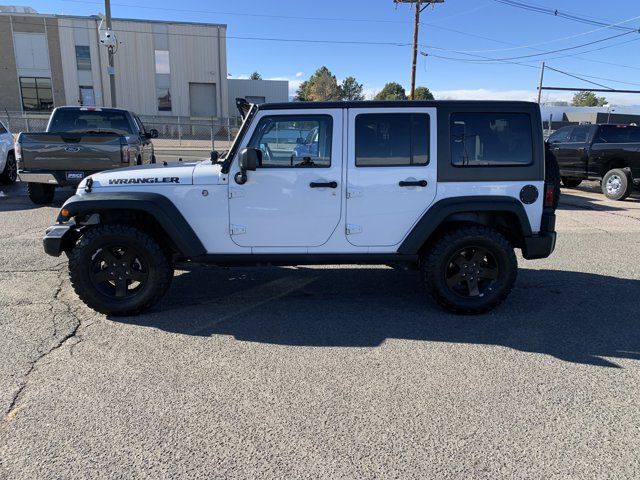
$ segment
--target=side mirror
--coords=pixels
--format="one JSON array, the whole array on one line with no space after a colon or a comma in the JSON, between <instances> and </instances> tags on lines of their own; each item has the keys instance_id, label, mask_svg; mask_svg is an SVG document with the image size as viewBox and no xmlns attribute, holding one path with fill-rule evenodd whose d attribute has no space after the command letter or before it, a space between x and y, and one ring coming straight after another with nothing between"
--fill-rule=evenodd
<instances>
[{"instance_id":1,"label":"side mirror","mask_svg":"<svg viewBox=\"0 0 640 480\"><path fill-rule=\"evenodd\" d=\"M240 169L243 171L255 171L262 162L262 153L260 150L252 148L246 148L241 151L240 156Z\"/></svg>"},{"instance_id":2,"label":"side mirror","mask_svg":"<svg viewBox=\"0 0 640 480\"><path fill-rule=\"evenodd\" d=\"M147 134L147 137L150 138L158 138L158 136L159 134L157 129L150 129Z\"/></svg>"},{"instance_id":3,"label":"side mirror","mask_svg":"<svg viewBox=\"0 0 640 480\"><path fill-rule=\"evenodd\" d=\"M240 171L235 174L234 178L236 182L241 185L247 183L247 171L255 171L258 165L262 165L262 151L254 148L245 148L240 153L240 159L239 161Z\"/></svg>"}]
</instances>

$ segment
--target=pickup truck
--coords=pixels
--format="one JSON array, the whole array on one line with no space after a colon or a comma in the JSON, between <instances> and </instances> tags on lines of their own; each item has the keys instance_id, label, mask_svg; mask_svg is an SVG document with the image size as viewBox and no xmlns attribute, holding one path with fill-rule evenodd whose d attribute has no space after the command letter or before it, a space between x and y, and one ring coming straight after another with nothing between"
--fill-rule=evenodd
<instances>
[{"instance_id":1,"label":"pickup truck","mask_svg":"<svg viewBox=\"0 0 640 480\"><path fill-rule=\"evenodd\" d=\"M552 134L547 141L547 152L555 157L559 166L562 182L568 188L575 188L584 180L600 180L603 194L612 200L623 200L631 194L635 186L640 185L640 127L633 125L595 124L563 127Z\"/></svg>"},{"instance_id":2,"label":"pickup truck","mask_svg":"<svg viewBox=\"0 0 640 480\"><path fill-rule=\"evenodd\" d=\"M21 133L18 137L15 150L20 180L28 183L28 192L32 201L37 204L52 203L56 187L77 186L85 177L101 171L133 165L155 163L155 156L151 139L158 136L157 130L153 129L147 131L137 115L127 110L111 108L73 107L58 107L52 113L45 132Z\"/></svg>"}]
</instances>

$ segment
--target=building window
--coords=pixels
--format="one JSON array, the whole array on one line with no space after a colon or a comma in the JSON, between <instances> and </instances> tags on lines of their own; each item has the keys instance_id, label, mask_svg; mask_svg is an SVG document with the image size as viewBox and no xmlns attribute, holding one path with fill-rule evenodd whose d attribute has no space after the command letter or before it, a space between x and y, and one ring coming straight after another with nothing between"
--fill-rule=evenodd
<instances>
[{"instance_id":1,"label":"building window","mask_svg":"<svg viewBox=\"0 0 640 480\"><path fill-rule=\"evenodd\" d=\"M155 69L157 74L170 74L169 50L155 50Z\"/></svg>"},{"instance_id":2,"label":"building window","mask_svg":"<svg viewBox=\"0 0 640 480\"><path fill-rule=\"evenodd\" d=\"M156 96L158 104L158 111L163 112L170 112L172 109L172 102L170 89L171 84L169 54L169 50L155 50L156 91Z\"/></svg>"},{"instance_id":3,"label":"building window","mask_svg":"<svg viewBox=\"0 0 640 480\"><path fill-rule=\"evenodd\" d=\"M43 77L20 77L20 84L23 110L27 110L44 111L53 109L53 99L51 79Z\"/></svg>"},{"instance_id":4,"label":"building window","mask_svg":"<svg viewBox=\"0 0 640 480\"><path fill-rule=\"evenodd\" d=\"M75 46L76 57L77 67L78 70L91 70L91 66L90 47L88 46Z\"/></svg>"}]
</instances>

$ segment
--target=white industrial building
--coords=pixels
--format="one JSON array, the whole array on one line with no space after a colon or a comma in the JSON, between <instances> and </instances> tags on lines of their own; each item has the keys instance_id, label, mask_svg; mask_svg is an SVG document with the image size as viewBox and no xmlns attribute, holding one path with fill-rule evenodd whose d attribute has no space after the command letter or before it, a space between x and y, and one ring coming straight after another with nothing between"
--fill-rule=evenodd
<instances>
[{"instance_id":1,"label":"white industrial building","mask_svg":"<svg viewBox=\"0 0 640 480\"><path fill-rule=\"evenodd\" d=\"M201 118L224 118L236 116L235 96L247 96L268 101L288 101L288 81L227 80L226 25L221 24L125 19L113 19L112 28L117 38L117 50L115 56L116 106L133 110L143 115ZM110 106L107 48L99 42L100 17L39 14L27 7L0 7L0 44L2 48L0 59L0 110L17 111L45 111L61 105Z\"/></svg>"}]
</instances>

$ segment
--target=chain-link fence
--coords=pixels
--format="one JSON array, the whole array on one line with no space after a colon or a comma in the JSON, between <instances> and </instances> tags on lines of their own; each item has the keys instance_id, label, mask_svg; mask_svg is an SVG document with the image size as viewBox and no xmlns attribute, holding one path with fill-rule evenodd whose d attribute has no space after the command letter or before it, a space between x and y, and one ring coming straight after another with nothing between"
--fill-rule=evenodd
<instances>
[{"instance_id":1,"label":"chain-link fence","mask_svg":"<svg viewBox=\"0 0 640 480\"><path fill-rule=\"evenodd\" d=\"M239 119L233 118L194 119L189 117L161 116L140 116L140 117L147 130L154 129L158 131L158 138L153 140L156 150L174 152L178 154L181 150L186 153L207 154L212 150L227 150L240 129ZM16 112L0 111L0 120L5 124L9 131L16 135L21 132L45 132L50 114L46 113Z\"/></svg>"}]
</instances>

